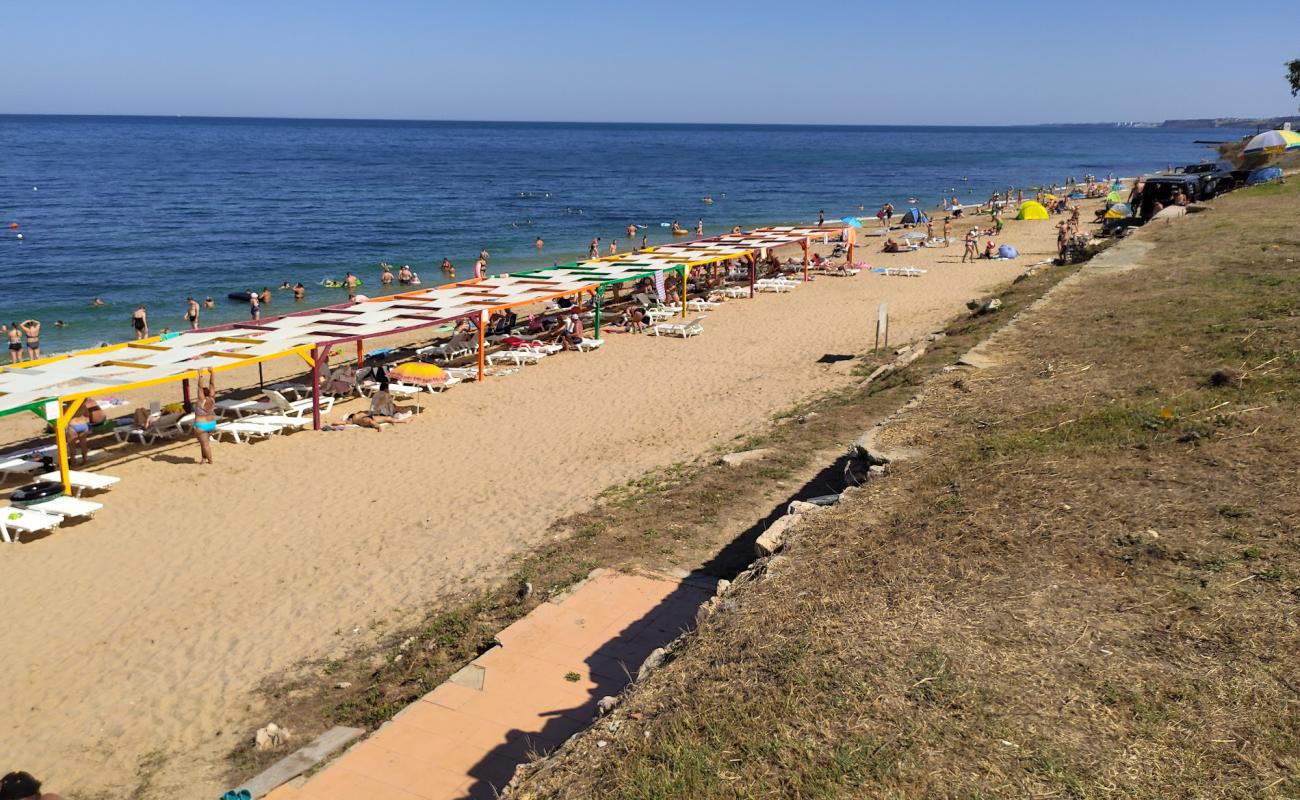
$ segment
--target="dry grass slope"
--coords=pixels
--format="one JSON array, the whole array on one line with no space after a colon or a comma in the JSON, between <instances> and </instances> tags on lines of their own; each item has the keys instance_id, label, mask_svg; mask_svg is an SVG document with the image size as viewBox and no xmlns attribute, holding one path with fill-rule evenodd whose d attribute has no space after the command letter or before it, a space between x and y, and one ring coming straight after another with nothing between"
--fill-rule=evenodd
<instances>
[{"instance_id":1,"label":"dry grass slope","mask_svg":"<svg viewBox=\"0 0 1300 800\"><path fill-rule=\"evenodd\" d=\"M714 616L614 714L519 786L515 797L673 798L866 797L1280 798L1300 796L1300 482L1297 478L1300 426L1300 185L1249 189L1218 201L1216 210L1140 234L1156 245L1142 270L1094 277L1067 288L999 344L1002 367L936 377L890 440L929 451L851 500L808 521L775 576L739 591L737 610Z\"/></svg>"}]
</instances>

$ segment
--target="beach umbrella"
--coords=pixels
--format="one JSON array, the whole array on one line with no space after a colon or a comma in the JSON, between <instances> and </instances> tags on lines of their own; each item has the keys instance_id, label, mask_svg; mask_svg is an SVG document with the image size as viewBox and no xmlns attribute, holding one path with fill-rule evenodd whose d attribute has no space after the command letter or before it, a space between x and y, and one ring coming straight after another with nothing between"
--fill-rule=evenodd
<instances>
[{"instance_id":1,"label":"beach umbrella","mask_svg":"<svg viewBox=\"0 0 1300 800\"><path fill-rule=\"evenodd\" d=\"M863 226L859 218L853 217L844 217L841 221L852 227L856 228L860 228Z\"/></svg>"},{"instance_id":2,"label":"beach umbrella","mask_svg":"<svg viewBox=\"0 0 1300 800\"><path fill-rule=\"evenodd\" d=\"M421 362L408 362L399 365L389 371L389 375L403 383L427 386L444 384L449 376L445 371L435 365Z\"/></svg>"},{"instance_id":3,"label":"beach umbrella","mask_svg":"<svg viewBox=\"0 0 1300 800\"><path fill-rule=\"evenodd\" d=\"M1106 199L1108 203L1112 204L1125 202L1123 196L1118 190L1113 190L1107 194Z\"/></svg>"},{"instance_id":4,"label":"beach umbrella","mask_svg":"<svg viewBox=\"0 0 1300 800\"><path fill-rule=\"evenodd\" d=\"M1172 205L1162 209L1153 216L1152 219L1170 219L1183 216L1187 214L1187 210L1184 206L1178 205Z\"/></svg>"},{"instance_id":5,"label":"beach umbrella","mask_svg":"<svg viewBox=\"0 0 1300 800\"><path fill-rule=\"evenodd\" d=\"M1246 145L1244 150L1245 154L1275 154L1294 149L1300 149L1300 133L1284 130L1272 130L1260 134L1252 138Z\"/></svg>"},{"instance_id":6,"label":"beach umbrella","mask_svg":"<svg viewBox=\"0 0 1300 800\"><path fill-rule=\"evenodd\" d=\"M1128 204L1122 203L1116 203L1109 208L1103 218L1110 219L1125 219L1133 216L1132 210Z\"/></svg>"}]
</instances>

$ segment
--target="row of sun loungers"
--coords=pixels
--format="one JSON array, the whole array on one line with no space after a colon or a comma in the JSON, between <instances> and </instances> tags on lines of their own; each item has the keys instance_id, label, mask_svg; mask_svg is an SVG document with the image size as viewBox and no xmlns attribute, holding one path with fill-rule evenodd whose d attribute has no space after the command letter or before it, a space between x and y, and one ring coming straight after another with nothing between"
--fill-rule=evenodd
<instances>
[{"instance_id":1,"label":"row of sun loungers","mask_svg":"<svg viewBox=\"0 0 1300 800\"><path fill-rule=\"evenodd\" d=\"M104 506L99 503L83 499L81 495L86 492L99 492L108 490L120 481L117 477L75 470L69 472L69 481L73 490L73 495L61 494L16 505L0 505L0 542L15 543L23 533L29 534L53 530L69 519L89 519ZM35 481L43 483L58 483L62 480L58 470L39 475Z\"/></svg>"}]
</instances>

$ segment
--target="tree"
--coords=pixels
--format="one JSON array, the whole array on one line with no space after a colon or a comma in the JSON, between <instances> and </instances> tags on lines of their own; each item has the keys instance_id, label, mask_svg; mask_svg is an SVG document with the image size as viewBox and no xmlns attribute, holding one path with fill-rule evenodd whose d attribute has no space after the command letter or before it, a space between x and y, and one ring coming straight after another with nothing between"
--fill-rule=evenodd
<instances>
[{"instance_id":1,"label":"tree","mask_svg":"<svg viewBox=\"0 0 1300 800\"><path fill-rule=\"evenodd\" d=\"M1290 84L1292 97L1294 97L1300 94L1300 59L1296 59L1287 63L1288 73L1288 79Z\"/></svg>"}]
</instances>

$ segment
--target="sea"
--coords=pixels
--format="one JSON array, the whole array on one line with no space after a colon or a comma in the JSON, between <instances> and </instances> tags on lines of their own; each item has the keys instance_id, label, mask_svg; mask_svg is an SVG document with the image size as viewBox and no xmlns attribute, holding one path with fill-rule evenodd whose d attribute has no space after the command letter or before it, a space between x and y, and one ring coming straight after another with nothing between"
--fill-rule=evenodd
<instances>
[{"instance_id":1,"label":"sea","mask_svg":"<svg viewBox=\"0 0 1300 800\"><path fill-rule=\"evenodd\" d=\"M266 315L300 309L281 284L303 282L308 306L343 302L345 292L320 285L355 272L368 295L380 295L380 262L411 266L427 287L447 280L438 266L448 257L463 281L481 249L489 250L489 272L498 273L570 262L584 256L593 236L628 251L627 225L635 223L651 245L670 241L670 222L716 235L732 227L810 221L872 214L887 201L902 209L912 200L929 209L953 194L967 202L985 199L996 190L1054 184L1087 175L1134 175L1214 157L1212 148L1196 140L1227 140L1249 131L1103 127L978 127L596 124L0 115L0 321L40 319L45 353L132 339L131 312L141 303L149 309L152 331L185 328L186 297L215 298L201 320L207 325L247 318L247 305L227 299L228 292L274 290Z\"/></svg>"}]
</instances>

